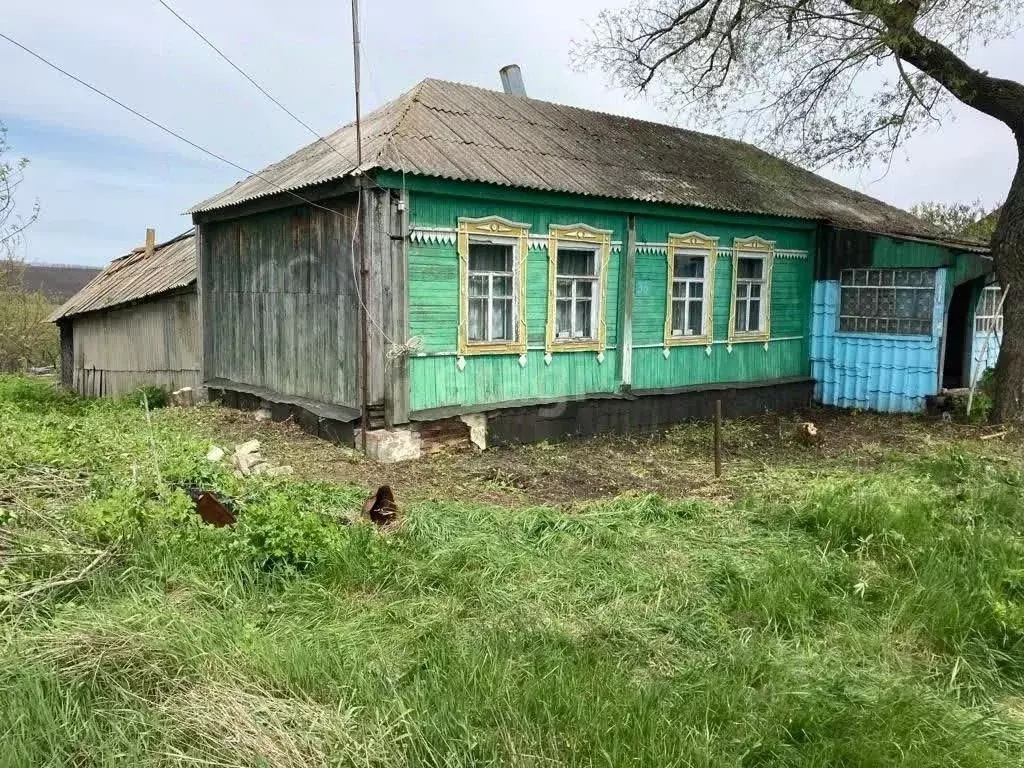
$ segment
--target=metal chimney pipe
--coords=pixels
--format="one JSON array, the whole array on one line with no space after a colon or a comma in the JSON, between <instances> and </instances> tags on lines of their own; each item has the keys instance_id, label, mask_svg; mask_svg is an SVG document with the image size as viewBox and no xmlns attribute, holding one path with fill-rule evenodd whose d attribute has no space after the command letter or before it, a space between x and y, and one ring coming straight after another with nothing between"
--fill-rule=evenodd
<instances>
[{"instance_id":1,"label":"metal chimney pipe","mask_svg":"<svg viewBox=\"0 0 1024 768\"><path fill-rule=\"evenodd\" d=\"M500 68L500 75L504 92L510 95L527 96L521 70L519 66L515 64L511 64Z\"/></svg>"},{"instance_id":2,"label":"metal chimney pipe","mask_svg":"<svg viewBox=\"0 0 1024 768\"><path fill-rule=\"evenodd\" d=\"M155 248L155 230L151 228L147 228L146 232L145 249L145 256L147 257L152 256Z\"/></svg>"}]
</instances>

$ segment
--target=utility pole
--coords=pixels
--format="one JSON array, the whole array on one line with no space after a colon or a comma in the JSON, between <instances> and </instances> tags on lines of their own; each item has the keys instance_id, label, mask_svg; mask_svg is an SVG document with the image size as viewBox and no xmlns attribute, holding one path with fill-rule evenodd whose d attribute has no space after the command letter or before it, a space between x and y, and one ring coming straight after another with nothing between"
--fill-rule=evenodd
<instances>
[{"instance_id":1,"label":"utility pole","mask_svg":"<svg viewBox=\"0 0 1024 768\"><path fill-rule=\"evenodd\" d=\"M363 224L367 216L365 201L362 165L360 82L360 58L359 13L358 0L351 0L354 73L356 148L357 167L355 177L357 183L358 205L359 214L355 223L359 245L360 283L360 327L361 349L360 371L361 383L361 449L365 454L367 445L367 434L370 425L369 412L369 337L367 296L368 276L366 228Z\"/></svg>"}]
</instances>

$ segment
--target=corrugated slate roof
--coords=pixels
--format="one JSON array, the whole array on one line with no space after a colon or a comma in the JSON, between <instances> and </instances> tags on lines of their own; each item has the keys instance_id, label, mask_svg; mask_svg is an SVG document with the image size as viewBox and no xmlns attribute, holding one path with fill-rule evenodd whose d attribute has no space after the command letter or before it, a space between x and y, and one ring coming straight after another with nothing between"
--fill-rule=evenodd
<instances>
[{"instance_id":1,"label":"corrugated slate roof","mask_svg":"<svg viewBox=\"0 0 1024 768\"><path fill-rule=\"evenodd\" d=\"M699 207L715 210L806 218L867 231L949 240L929 224L904 211L830 181L743 142L656 123L576 108L456 83L428 79L363 119L364 172L377 168L449 179L492 183L505 186ZM355 128L351 123L325 138L338 152L320 140L192 208L191 213L211 211L287 190L295 191L355 173Z\"/></svg>"},{"instance_id":2,"label":"corrugated slate roof","mask_svg":"<svg viewBox=\"0 0 1024 768\"><path fill-rule=\"evenodd\" d=\"M137 248L125 255L114 260L98 275L50 316L50 323L68 317L110 308L186 286L196 281L196 255L194 229L157 246L148 258L143 248Z\"/></svg>"}]
</instances>

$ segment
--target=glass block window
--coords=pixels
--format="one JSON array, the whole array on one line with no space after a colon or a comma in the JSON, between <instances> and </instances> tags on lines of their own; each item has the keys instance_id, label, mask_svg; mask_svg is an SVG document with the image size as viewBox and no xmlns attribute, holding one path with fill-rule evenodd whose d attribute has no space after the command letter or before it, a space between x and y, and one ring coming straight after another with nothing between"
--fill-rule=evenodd
<instances>
[{"instance_id":1,"label":"glass block window","mask_svg":"<svg viewBox=\"0 0 1024 768\"><path fill-rule=\"evenodd\" d=\"M599 297L599 257L596 248L582 248L559 247L557 251L555 310L555 340L596 340Z\"/></svg>"},{"instance_id":2,"label":"glass block window","mask_svg":"<svg viewBox=\"0 0 1024 768\"><path fill-rule=\"evenodd\" d=\"M993 331L998 335L1002 335L1003 325L1002 310L1000 304L1002 292L998 285L992 285L984 288L978 302L975 318L975 332L980 333L986 333Z\"/></svg>"},{"instance_id":3,"label":"glass block window","mask_svg":"<svg viewBox=\"0 0 1024 768\"><path fill-rule=\"evenodd\" d=\"M706 278L707 256L681 253L675 253L673 260L671 311L671 337L698 337L706 335Z\"/></svg>"},{"instance_id":4,"label":"glass block window","mask_svg":"<svg viewBox=\"0 0 1024 768\"><path fill-rule=\"evenodd\" d=\"M757 334L762 332L765 326L765 305L766 269L765 258L760 256L737 256L736 261L736 271L734 305L734 331L738 334Z\"/></svg>"},{"instance_id":5,"label":"glass block window","mask_svg":"<svg viewBox=\"0 0 1024 768\"><path fill-rule=\"evenodd\" d=\"M846 332L928 336L932 334L936 271L929 269L846 269L840 273L840 302L838 331Z\"/></svg>"},{"instance_id":6,"label":"glass block window","mask_svg":"<svg viewBox=\"0 0 1024 768\"><path fill-rule=\"evenodd\" d=\"M514 247L510 244L475 242L471 240L469 244L468 269L468 341L473 342L511 342L516 340L515 306L517 299L516 292Z\"/></svg>"}]
</instances>

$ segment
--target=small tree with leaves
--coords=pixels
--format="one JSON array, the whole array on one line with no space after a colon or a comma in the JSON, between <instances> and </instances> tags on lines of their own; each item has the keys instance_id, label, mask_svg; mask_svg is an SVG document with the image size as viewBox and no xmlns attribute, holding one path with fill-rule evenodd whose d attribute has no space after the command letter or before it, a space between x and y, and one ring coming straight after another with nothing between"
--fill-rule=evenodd
<instances>
[{"instance_id":1,"label":"small tree with leaves","mask_svg":"<svg viewBox=\"0 0 1024 768\"><path fill-rule=\"evenodd\" d=\"M911 134L946 117L953 98L1006 124L1019 151L1016 173L990 243L999 281L1018 297L1024 289L1024 85L972 67L966 59L972 47L1010 34L1017 27L1024 0L635 0L627 9L600 13L590 38L574 47L574 57L581 66L602 68L619 84L641 92L654 86L663 103L725 133L738 133L761 146L812 168L830 164L862 165L880 159L886 162ZM997 367L994 418L1001 421L1024 418L1024 301L1010 299L1004 308L1005 334Z\"/></svg>"},{"instance_id":2,"label":"small tree with leaves","mask_svg":"<svg viewBox=\"0 0 1024 768\"><path fill-rule=\"evenodd\" d=\"M990 211L983 206L979 200L972 203L959 203L947 204L936 202L924 202L912 205L909 212L931 224L938 229L950 235L973 238L987 241L991 239L1001 211L1000 207Z\"/></svg>"},{"instance_id":3,"label":"small tree with leaves","mask_svg":"<svg viewBox=\"0 0 1024 768\"><path fill-rule=\"evenodd\" d=\"M27 289L25 282L25 265L23 254L25 232L38 218L40 205L36 201L26 213L19 211L16 194L24 179L24 171L28 164L27 158L11 159L6 127L0 124L0 371L17 371L28 365L55 365L59 352L56 330L45 321L53 306L43 294Z\"/></svg>"}]
</instances>

